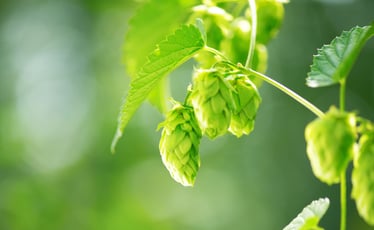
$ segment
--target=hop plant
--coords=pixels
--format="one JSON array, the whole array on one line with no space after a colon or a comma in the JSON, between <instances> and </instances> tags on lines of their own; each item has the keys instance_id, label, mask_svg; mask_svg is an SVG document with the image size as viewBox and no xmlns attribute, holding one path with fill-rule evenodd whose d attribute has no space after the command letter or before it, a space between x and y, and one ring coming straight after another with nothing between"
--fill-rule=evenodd
<instances>
[{"instance_id":1,"label":"hop plant","mask_svg":"<svg viewBox=\"0 0 374 230\"><path fill-rule=\"evenodd\" d=\"M235 91L233 95L235 106L234 105L235 110L233 110L229 130L230 132L238 137L240 137L244 134L248 135L254 128L255 119L257 112L259 106L261 102L261 98L258 92L256 87L246 76L242 75L235 75L229 80Z\"/></svg>"},{"instance_id":2,"label":"hop plant","mask_svg":"<svg viewBox=\"0 0 374 230\"><path fill-rule=\"evenodd\" d=\"M342 112L333 107L332 106L325 116L317 119L307 125L305 132L305 136L307 144L307 154L311 162L313 172L318 179L328 184L338 183L340 180L341 173L345 172L349 162L351 161L354 153L354 147L356 138L356 134L355 125L356 127L355 115L351 113Z\"/></svg>"},{"instance_id":3,"label":"hop plant","mask_svg":"<svg viewBox=\"0 0 374 230\"><path fill-rule=\"evenodd\" d=\"M231 107L233 104L232 91L229 87L229 83L224 78L218 70L214 69L197 69L193 77L193 88L189 99L194 109L198 122L203 134L207 136L211 139L213 139L226 133L230 125L231 117Z\"/></svg>"},{"instance_id":4,"label":"hop plant","mask_svg":"<svg viewBox=\"0 0 374 230\"><path fill-rule=\"evenodd\" d=\"M357 156L354 161L354 167L352 175L352 182L353 186L352 191L352 197L355 199L357 208L359 213L366 221L372 225L374 225L374 173L374 169L373 165L374 159L374 133L372 130L370 133L366 133L361 136L359 143L359 150Z\"/></svg>"},{"instance_id":5,"label":"hop plant","mask_svg":"<svg viewBox=\"0 0 374 230\"><path fill-rule=\"evenodd\" d=\"M159 147L162 160L165 166L174 180L185 186L193 186L200 164L199 147L201 136L201 131L198 125L192 107L184 106L179 103L176 103L172 110L168 113L164 122L160 123L159 128L163 126Z\"/></svg>"}]
</instances>

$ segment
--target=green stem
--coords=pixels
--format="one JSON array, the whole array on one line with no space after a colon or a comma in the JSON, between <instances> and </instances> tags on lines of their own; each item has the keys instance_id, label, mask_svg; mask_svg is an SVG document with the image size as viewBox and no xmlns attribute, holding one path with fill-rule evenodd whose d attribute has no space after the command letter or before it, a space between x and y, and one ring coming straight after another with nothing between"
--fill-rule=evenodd
<instances>
[{"instance_id":1,"label":"green stem","mask_svg":"<svg viewBox=\"0 0 374 230\"><path fill-rule=\"evenodd\" d=\"M249 68L244 67L240 64L236 65L232 63L219 51L213 48L207 46L203 49L214 54L222 58L223 60L222 62L228 65L229 65L235 69L239 70L243 73L247 75L252 75L261 79L277 88L298 102L319 117L325 116L324 115L324 113L314 105L293 91L280 83L265 75Z\"/></svg>"},{"instance_id":2,"label":"green stem","mask_svg":"<svg viewBox=\"0 0 374 230\"><path fill-rule=\"evenodd\" d=\"M346 80L344 79L340 81L340 109L342 112L345 111L345 98L346 84Z\"/></svg>"},{"instance_id":3,"label":"green stem","mask_svg":"<svg viewBox=\"0 0 374 230\"><path fill-rule=\"evenodd\" d=\"M224 61L229 61L229 59L219 51L211 47L207 46L205 46L203 50L207 51L219 57Z\"/></svg>"},{"instance_id":4,"label":"green stem","mask_svg":"<svg viewBox=\"0 0 374 230\"><path fill-rule=\"evenodd\" d=\"M347 213L346 206L346 178L345 171L341 173L340 192L341 200L340 198L341 208L341 215L340 230L346 230L346 217Z\"/></svg>"},{"instance_id":5,"label":"green stem","mask_svg":"<svg viewBox=\"0 0 374 230\"><path fill-rule=\"evenodd\" d=\"M347 214L346 203L346 177L345 171L341 173L341 176L340 181L341 179L340 188L340 197L341 211L341 215L340 230L346 230L346 218ZM339 98L340 102L340 109L343 113L345 110L345 98L346 84L346 80L344 79L340 81L340 94Z\"/></svg>"},{"instance_id":6,"label":"green stem","mask_svg":"<svg viewBox=\"0 0 374 230\"><path fill-rule=\"evenodd\" d=\"M250 67L252 62L254 51L256 41L257 25L257 12L255 0L248 0L250 10L251 14L251 36L248 53L245 65L245 67Z\"/></svg>"},{"instance_id":7,"label":"green stem","mask_svg":"<svg viewBox=\"0 0 374 230\"><path fill-rule=\"evenodd\" d=\"M255 71L254 70L239 66L236 66L236 68L239 68L242 72L247 74L248 75L252 75L261 79L277 88L298 102L319 117L325 116L324 115L324 113L314 105L293 91L280 83L272 79L265 75Z\"/></svg>"}]
</instances>

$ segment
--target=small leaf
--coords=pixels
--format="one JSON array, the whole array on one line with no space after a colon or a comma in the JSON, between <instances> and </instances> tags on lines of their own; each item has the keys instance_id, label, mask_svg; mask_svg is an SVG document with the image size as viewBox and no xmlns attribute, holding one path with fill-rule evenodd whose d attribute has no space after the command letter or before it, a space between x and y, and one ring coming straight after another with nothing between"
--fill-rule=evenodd
<instances>
[{"instance_id":1,"label":"small leaf","mask_svg":"<svg viewBox=\"0 0 374 230\"><path fill-rule=\"evenodd\" d=\"M137 77L138 72L147 59L148 54L152 52L157 44L178 28L180 24L184 23L188 18L191 12L191 7L196 3L195 0L173 0L163 1L161 5L159 0L150 0L141 6L134 16L130 20L128 29L124 45L124 53L123 57L127 72L133 78ZM162 80L149 96L148 100L162 112L165 112L167 108L165 99L169 97L168 90L163 90L168 88L168 84L167 80Z\"/></svg>"},{"instance_id":2,"label":"small leaf","mask_svg":"<svg viewBox=\"0 0 374 230\"><path fill-rule=\"evenodd\" d=\"M311 69L306 80L306 84L310 87L320 87L332 85L346 79L361 50L368 39L374 35L374 23L364 27L355 27L349 31L344 31L341 36L337 37L329 44L324 46L320 49L318 49L318 54L313 57L313 64L311 65Z\"/></svg>"},{"instance_id":3,"label":"small leaf","mask_svg":"<svg viewBox=\"0 0 374 230\"><path fill-rule=\"evenodd\" d=\"M205 45L200 32L196 26L190 25L183 25L165 40L160 43L157 48L148 58L148 60L138 73L137 77L132 80L130 84L130 89L126 98L121 108L118 124L117 131L113 140L111 148L113 152L117 142L122 135L124 129L130 119L144 100L145 100L151 91L156 87L160 80L190 58Z\"/></svg>"},{"instance_id":4,"label":"small leaf","mask_svg":"<svg viewBox=\"0 0 374 230\"><path fill-rule=\"evenodd\" d=\"M323 217L328 208L330 203L328 198L321 198L318 200L314 201L303 209L301 213L286 226L283 230L319 230L323 228L318 227L319 220Z\"/></svg>"}]
</instances>

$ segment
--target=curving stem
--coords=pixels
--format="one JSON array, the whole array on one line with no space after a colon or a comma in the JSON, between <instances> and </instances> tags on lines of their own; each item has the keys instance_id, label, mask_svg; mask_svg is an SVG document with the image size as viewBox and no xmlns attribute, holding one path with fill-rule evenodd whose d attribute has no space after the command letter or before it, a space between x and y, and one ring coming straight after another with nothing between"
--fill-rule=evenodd
<instances>
[{"instance_id":1,"label":"curving stem","mask_svg":"<svg viewBox=\"0 0 374 230\"><path fill-rule=\"evenodd\" d=\"M251 14L251 35L248 53L245 65L245 67L250 67L252 62L254 51L256 41L257 25L257 12L255 0L248 0L250 10Z\"/></svg>"}]
</instances>

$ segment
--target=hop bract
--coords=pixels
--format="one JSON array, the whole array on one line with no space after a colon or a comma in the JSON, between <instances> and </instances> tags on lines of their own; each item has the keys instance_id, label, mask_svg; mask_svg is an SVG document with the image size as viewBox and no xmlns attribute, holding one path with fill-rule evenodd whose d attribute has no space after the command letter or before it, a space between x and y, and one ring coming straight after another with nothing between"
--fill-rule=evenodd
<instances>
[{"instance_id":1,"label":"hop bract","mask_svg":"<svg viewBox=\"0 0 374 230\"><path fill-rule=\"evenodd\" d=\"M352 175L352 182L353 186L352 191L352 197L355 199L357 208L359 213L369 224L374 225L374 132L371 133L363 134L361 138L360 138L358 155L354 162L354 167Z\"/></svg>"},{"instance_id":2,"label":"hop bract","mask_svg":"<svg viewBox=\"0 0 374 230\"><path fill-rule=\"evenodd\" d=\"M174 107L166 116L166 120L158 126L163 128L159 145L160 153L164 164L170 173L174 180L185 186L193 186L197 172L200 166L199 146L201 137L201 131L197 124L197 122L192 108L184 106L178 103Z\"/></svg>"},{"instance_id":3,"label":"hop bract","mask_svg":"<svg viewBox=\"0 0 374 230\"><path fill-rule=\"evenodd\" d=\"M235 108L232 113L231 121L229 129L230 132L238 137L240 137L244 134L248 135L254 128L255 119L257 112L259 106L261 102L261 98L258 92L256 87L246 76L242 75L235 75L229 80L236 92L233 94L235 106L233 107Z\"/></svg>"},{"instance_id":4,"label":"hop bract","mask_svg":"<svg viewBox=\"0 0 374 230\"><path fill-rule=\"evenodd\" d=\"M326 115L313 121L306 127L305 134L307 145L307 154L311 162L313 172L317 178L326 183L329 184L339 183L341 174L345 171L354 154L354 148L356 136L356 131L355 127L356 123L354 114L350 113L341 112L334 107L332 107L326 114Z\"/></svg>"},{"instance_id":5,"label":"hop bract","mask_svg":"<svg viewBox=\"0 0 374 230\"><path fill-rule=\"evenodd\" d=\"M226 133L229 127L231 119L231 107L233 102L231 89L230 91L228 83L223 77L218 70L212 69L198 69L195 73L193 81L193 85L192 92L190 96L190 100L193 107L200 127L204 135L208 136L211 140Z\"/></svg>"}]
</instances>

